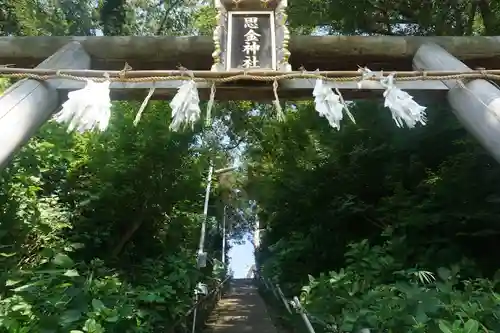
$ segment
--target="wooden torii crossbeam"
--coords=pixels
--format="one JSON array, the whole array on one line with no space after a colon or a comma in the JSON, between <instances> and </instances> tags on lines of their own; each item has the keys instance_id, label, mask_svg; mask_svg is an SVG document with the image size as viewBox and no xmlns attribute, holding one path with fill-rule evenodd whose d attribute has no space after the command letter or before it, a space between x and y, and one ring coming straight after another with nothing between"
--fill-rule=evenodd
<instances>
[{"instance_id":1,"label":"wooden torii crossbeam","mask_svg":"<svg viewBox=\"0 0 500 333\"><path fill-rule=\"evenodd\" d=\"M290 60L293 70L304 68L309 71L320 70L355 70L359 66L366 66L375 71L412 70L434 70L469 71L474 68L500 69L500 37L405 37L383 36L368 37L352 36L293 36L289 48L292 55ZM210 37L0 37L0 64L44 69L63 70L75 69L84 70L92 69L121 70L127 62L135 70L175 69L179 64L191 70L209 70L212 62L213 43ZM82 82L56 78L42 82L30 79L23 80L14 85L0 97L0 167L4 167L13 155L56 110L68 91L84 87ZM455 113L464 125L496 159L500 162L500 89L483 79L475 79L465 83L457 80L441 81L419 81L397 82L400 88L430 95L439 94L447 97ZM143 99L148 89L154 85L156 89L154 99L171 99L180 85L180 81L125 83L115 82L111 85L112 99ZM246 83L223 84L217 87L216 99L237 100L271 100L273 95L271 84ZM282 99L312 99L313 79L291 79L280 82L279 94ZM377 98L381 96L382 87L376 82L368 89L359 90L356 80L336 84L346 99L367 98ZM207 99L211 85L199 82L200 97Z\"/></svg>"},{"instance_id":2,"label":"wooden torii crossbeam","mask_svg":"<svg viewBox=\"0 0 500 333\"><path fill-rule=\"evenodd\" d=\"M413 58L421 45L432 43L439 45L472 68L480 68L500 69L500 37L405 37L383 36L370 37L352 36L293 36L290 44L291 64L294 70L301 68L311 71L318 69L322 71L337 70L355 70L360 66L366 66L375 71L411 70ZM0 37L0 64L12 64L18 67L34 67L71 42L78 42L91 59L91 66L84 69L109 70L122 70L126 62L135 70L174 70L180 65L191 70L209 70L212 62L213 43L211 37ZM216 100L271 100L273 96L271 84L252 84L251 97L248 91L249 83L234 83L217 86ZM305 79L295 79L280 83L280 96L284 99L310 99L314 81ZM112 84L112 98L116 100L142 99L153 83L121 83L117 82ZM449 89L444 83L436 81L398 82L399 87L404 90L416 90L431 97L442 94ZM374 82L372 89L366 90L358 90L357 81L337 83L346 99L371 98L379 98L382 87ZM164 81L155 83L155 93L152 99L172 99L181 81ZM84 82L60 81L57 89L62 92L82 88ZM200 99L207 99L209 95L210 85L199 83ZM72 69L58 66L53 69Z\"/></svg>"}]
</instances>

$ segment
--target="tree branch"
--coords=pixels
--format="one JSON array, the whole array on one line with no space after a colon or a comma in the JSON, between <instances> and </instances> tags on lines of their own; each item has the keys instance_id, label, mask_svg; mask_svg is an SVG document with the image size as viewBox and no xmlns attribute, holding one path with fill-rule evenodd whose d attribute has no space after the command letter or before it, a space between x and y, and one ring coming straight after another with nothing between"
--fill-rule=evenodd
<instances>
[{"instance_id":1,"label":"tree branch","mask_svg":"<svg viewBox=\"0 0 500 333\"><path fill-rule=\"evenodd\" d=\"M184 0L175 0L175 1L165 12L163 18L157 31L156 35L159 35L162 31L163 30L167 19L170 12L178 6Z\"/></svg>"},{"instance_id":2,"label":"tree branch","mask_svg":"<svg viewBox=\"0 0 500 333\"><path fill-rule=\"evenodd\" d=\"M470 9L469 16L468 20L467 25L465 28L465 34L468 35L472 35L473 30L473 26L475 17L477 10L477 1L476 3L475 1L471 3L471 7Z\"/></svg>"}]
</instances>

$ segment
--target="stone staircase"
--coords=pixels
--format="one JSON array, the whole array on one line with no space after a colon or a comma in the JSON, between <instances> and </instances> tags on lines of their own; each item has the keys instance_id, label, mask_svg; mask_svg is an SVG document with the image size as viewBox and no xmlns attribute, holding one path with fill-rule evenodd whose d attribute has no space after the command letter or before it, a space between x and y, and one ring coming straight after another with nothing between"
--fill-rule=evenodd
<instances>
[{"instance_id":1,"label":"stone staircase","mask_svg":"<svg viewBox=\"0 0 500 333\"><path fill-rule=\"evenodd\" d=\"M257 288L252 283L252 279L237 279L232 281L230 290L218 303L215 309L212 313L207 323L206 333L210 333L277 333L275 328L267 311L266 305L258 293Z\"/></svg>"}]
</instances>

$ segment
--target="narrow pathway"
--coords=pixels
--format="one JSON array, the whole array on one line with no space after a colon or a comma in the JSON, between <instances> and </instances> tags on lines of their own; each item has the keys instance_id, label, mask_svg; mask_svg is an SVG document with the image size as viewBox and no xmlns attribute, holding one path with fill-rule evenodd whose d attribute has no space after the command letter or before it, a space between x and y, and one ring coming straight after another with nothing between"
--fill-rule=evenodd
<instances>
[{"instance_id":1,"label":"narrow pathway","mask_svg":"<svg viewBox=\"0 0 500 333\"><path fill-rule=\"evenodd\" d=\"M266 306L264 302L258 293L257 289L252 283L252 279L235 279L231 285L231 289L226 296L221 299L212 314L207 324L207 332L212 333L241 333L245 332L252 333L276 333L276 330L267 311Z\"/></svg>"}]
</instances>

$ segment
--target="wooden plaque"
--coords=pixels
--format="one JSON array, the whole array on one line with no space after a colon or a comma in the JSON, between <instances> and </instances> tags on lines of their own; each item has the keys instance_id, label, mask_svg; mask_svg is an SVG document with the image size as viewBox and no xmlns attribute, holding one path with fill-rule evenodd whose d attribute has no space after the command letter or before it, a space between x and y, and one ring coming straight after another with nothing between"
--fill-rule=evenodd
<instances>
[{"instance_id":1,"label":"wooden plaque","mask_svg":"<svg viewBox=\"0 0 500 333\"><path fill-rule=\"evenodd\" d=\"M276 70L276 41L274 15L274 11L230 11L228 19L227 47L226 58L226 70L261 70L263 69Z\"/></svg>"}]
</instances>

